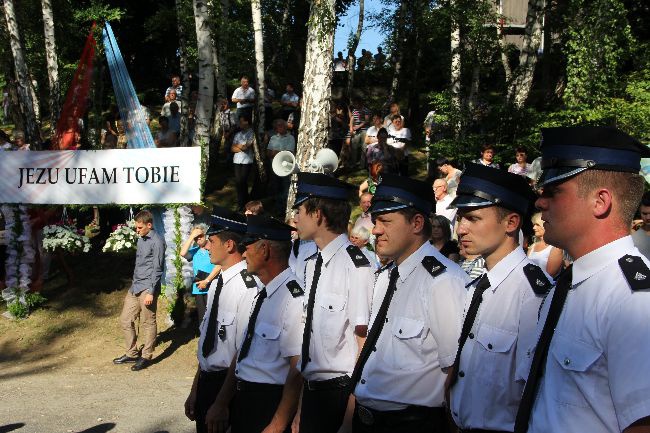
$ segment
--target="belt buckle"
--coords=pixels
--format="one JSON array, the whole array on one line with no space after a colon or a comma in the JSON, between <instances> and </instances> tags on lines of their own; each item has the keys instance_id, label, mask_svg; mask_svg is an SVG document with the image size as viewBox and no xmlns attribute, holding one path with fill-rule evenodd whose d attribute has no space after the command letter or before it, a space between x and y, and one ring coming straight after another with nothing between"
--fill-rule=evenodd
<instances>
[{"instance_id":1,"label":"belt buckle","mask_svg":"<svg viewBox=\"0 0 650 433\"><path fill-rule=\"evenodd\" d=\"M237 381L236 384L236 389L237 391L241 391L242 390L241 381Z\"/></svg>"},{"instance_id":2,"label":"belt buckle","mask_svg":"<svg viewBox=\"0 0 650 433\"><path fill-rule=\"evenodd\" d=\"M313 391L314 389L312 387L312 381L307 380L306 382L307 386L307 388L309 391Z\"/></svg>"},{"instance_id":3,"label":"belt buckle","mask_svg":"<svg viewBox=\"0 0 650 433\"><path fill-rule=\"evenodd\" d=\"M374 421L374 416L372 412L367 408L363 406L359 405L358 404L358 409L357 409L360 421L365 425L373 425L375 420Z\"/></svg>"}]
</instances>

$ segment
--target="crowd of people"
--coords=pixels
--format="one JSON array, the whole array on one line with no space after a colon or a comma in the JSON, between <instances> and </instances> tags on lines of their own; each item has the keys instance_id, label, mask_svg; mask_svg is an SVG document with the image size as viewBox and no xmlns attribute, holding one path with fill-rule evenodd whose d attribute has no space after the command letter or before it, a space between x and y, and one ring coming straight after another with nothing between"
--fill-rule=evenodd
<instances>
[{"instance_id":1,"label":"crowd of people","mask_svg":"<svg viewBox=\"0 0 650 433\"><path fill-rule=\"evenodd\" d=\"M206 226L203 210L182 251L194 264L199 321L198 368L185 405L185 415L196 423L197 432L409 432L650 432L649 380L643 372L648 365L650 262L646 255L650 227L650 194L643 194L645 180L639 175L640 157L650 157L649 148L617 130L595 127L543 129L541 171L533 190L529 177L494 167L489 151L459 174L450 161L441 159L441 177L432 184L393 173L384 173L378 183L359 192L360 217L351 222L350 194L358 188L327 174L299 173L293 216L284 222L270 216L259 201L244 204L247 215L216 205ZM141 286L136 274L156 261L158 244L149 218L143 211L135 217L140 238L133 285L125 301L123 316L127 352L113 362L134 362L134 371L146 367L150 352L134 353L133 327L124 320L133 306L151 309L155 287ZM632 236L633 218L639 210L643 220ZM448 178L458 182L450 199ZM139 304L130 299L145 294ZM450 220L441 213L454 210Z\"/></svg>"}]
</instances>

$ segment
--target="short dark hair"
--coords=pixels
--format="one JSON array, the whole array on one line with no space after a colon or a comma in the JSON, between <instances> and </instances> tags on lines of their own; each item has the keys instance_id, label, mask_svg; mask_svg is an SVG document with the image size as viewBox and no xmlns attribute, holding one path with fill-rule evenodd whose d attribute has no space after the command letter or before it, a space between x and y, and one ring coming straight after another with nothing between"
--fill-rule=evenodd
<instances>
[{"instance_id":1,"label":"short dark hair","mask_svg":"<svg viewBox=\"0 0 650 433\"><path fill-rule=\"evenodd\" d=\"M153 214L148 210L142 210L135 215L134 219L136 222L140 222L145 224L152 223L153 225Z\"/></svg>"},{"instance_id":2,"label":"short dark hair","mask_svg":"<svg viewBox=\"0 0 650 433\"><path fill-rule=\"evenodd\" d=\"M430 239L432 232L432 226L429 217L422 212L412 207L408 207L394 211L397 213L403 215L408 222L411 222L416 215L418 214L422 215L424 219L424 223L422 232L422 236L428 240Z\"/></svg>"},{"instance_id":3,"label":"short dark hair","mask_svg":"<svg viewBox=\"0 0 650 433\"><path fill-rule=\"evenodd\" d=\"M224 243L230 240L234 242L236 246L237 251L239 254L243 254L247 248L242 243L242 235L236 232L230 231L222 231L214 235L223 243Z\"/></svg>"},{"instance_id":4,"label":"short dark hair","mask_svg":"<svg viewBox=\"0 0 650 433\"><path fill-rule=\"evenodd\" d=\"M377 131L377 136L381 134L385 134L387 136L389 135L387 129L383 127L381 128Z\"/></svg>"},{"instance_id":5,"label":"short dark hair","mask_svg":"<svg viewBox=\"0 0 650 433\"><path fill-rule=\"evenodd\" d=\"M648 191L644 193L641 200L641 205L644 206L650 206L650 191Z\"/></svg>"},{"instance_id":6,"label":"short dark hair","mask_svg":"<svg viewBox=\"0 0 650 433\"><path fill-rule=\"evenodd\" d=\"M312 197L304 202L305 209L308 214L314 213L315 211L320 210L325 219L326 228L334 233L341 234L347 232L347 228L351 212L351 206L349 202L340 200L316 197Z\"/></svg>"},{"instance_id":7,"label":"short dark hair","mask_svg":"<svg viewBox=\"0 0 650 433\"><path fill-rule=\"evenodd\" d=\"M515 148L515 153L522 153L527 154L527 152L526 148L522 147L523 146L519 146Z\"/></svg>"},{"instance_id":8,"label":"short dark hair","mask_svg":"<svg viewBox=\"0 0 650 433\"><path fill-rule=\"evenodd\" d=\"M244 79L248 80L250 81L249 77L246 75L242 75L240 79L240 81Z\"/></svg>"},{"instance_id":9,"label":"short dark hair","mask_svg":"<svg viewBox=\"0 0 650 433\"><path fill-rule=\"evenodd\" d=\"M489 150L495 151L495 149L494 145L490 144L484 144L482 147L482 153Z\"/></svg>"},{"instance_id":10,"label":"short dark hair","mask_svg":"<svg viewBox=\"0 0 650 433\"><path fill-rule=\"evenodd\" d=\"M292 250L292 245L291 241L267 240L272 250L276 251L279 258L283 260L288 260Z\"/></svg>"},{"instance_id":11,"label":"short dark hair","mask_svg":"<svg viewBox=\"0 0 650 433\"><path fill-rule=\"evenodd\" d=\"M453 166L453 162L449 159L446 157L440 157L435 160L435 162L436 166L440 167L441 166L448 164Z\"/></svg>"},{"instance_id":12,"label":"short dark hair","mask_svg":"<svg viewBox=\"0 0 650 433\"><path fill-rule=\"evenodd\" d=\"M244 207L245 210L250 212L255 215L259 215L264 213L264 208L262 202L258 200L254 200L246 203Z\"/></svg>"}]
</instances>

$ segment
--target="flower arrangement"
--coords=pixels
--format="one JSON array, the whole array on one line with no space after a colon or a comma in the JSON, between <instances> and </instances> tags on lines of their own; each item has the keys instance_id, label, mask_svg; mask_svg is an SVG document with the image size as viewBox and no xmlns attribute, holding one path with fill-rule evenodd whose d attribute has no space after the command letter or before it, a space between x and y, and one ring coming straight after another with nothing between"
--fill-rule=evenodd
<instances>
[{"instance_id":1,"label":"flower arrangement","mask_svg":"<svg viewBox=\"0 0 650 433\"><path fill-rule=\"evenodd\" d=\"M123 253L135 251L137 247L138 236L135 230L135 220L130 220L125 224L117 225L109 236L102 250L104 252L108 252Z\"/></svg>"},{"instance_id":2,"label":"flower arrangement","mask_svg":"<svg viewBox=\"0 0 650 433\"><path fill-rule=\"evenodd\" d=\"M31 241L31 227L27 208L22 205L2 205L0 209L5 219L5 240L7 245L5 266L6 272L5 282L6 288L2 291L1 296L7 303L8 307L13 305L18 311L18 315L14 314L14 317L23 317L27 316L22 312L28 308L26 298L30 289L32 269L35 253Z\"/></svg>"},{"instance_id":3,"label":"flower arrangement","mask_svg":"<svg viewBox=\"0 0 650 433\"><path fill-rule=\"evenodd\" d=\"M47 251L51 252L58 251L63 251L71 253L75 253L82 252L86 253L90 250L91 246L89 238L85 236L83 230L79 231L73 226L69 224L46 225L43 230L43 248Z\"/></svg>"}]
</instances>

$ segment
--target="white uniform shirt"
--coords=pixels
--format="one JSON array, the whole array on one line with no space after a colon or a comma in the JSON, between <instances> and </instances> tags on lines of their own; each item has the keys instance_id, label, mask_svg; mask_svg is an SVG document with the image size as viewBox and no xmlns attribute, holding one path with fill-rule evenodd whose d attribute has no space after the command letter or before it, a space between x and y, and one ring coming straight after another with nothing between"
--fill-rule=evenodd
<instances>
[{"instance_id":1,"label":"white uniform shirt","mask_svg":"<svg viewBox=\"0 0 650 433\"><path fill-rule=\"evenodd\" d=\"M297 280L291 269L287 268L270 282L266 287L267 296L262 303L255 325L254 334L248 355L242 361L237 363L235 374L238 379L251 382L273 384L284 384L290 367L289 357L300 355L304 323L303 316L303 295L294 297L287 283ZM237 345L240 351L248 325L248 320ZM258 295L247 297L252 312Z\"/></svg>"},{"instance_id":2,"label":"white uniform shirt","mask_svg":"<svg viewBox=\"0 0 650 433\"><path fill-rule=\"evenodd\" d=\"M303 376L308 380L326 380L345 375L351 375L357 358L358 346L354 332L355 325L368 325L369 314L368 293L372 291L374 279L374 268L369 264L356 267L347 249L351 245L346 234L342 234L333 240L321 251L323 262L314 302L309 354L311 361L307 363ZM307 259L305 273L306 277L304 301L306 310L314 274L317 254ZM367 261L362 252L357 249L358 253Z\"/></svg>"},{"instance_id":3,"label":"white uniform shirt","mask_svg":"<svg viewBox=\"0 0 650 433\"><path fill-rule=\"evenodd\" d=\"M256 288L247 288L242 271L246 270L246 261L242 260L221 273L223 280L223 286L219 300L214 350L205 359L202 354L202 349L208 326L208 320L217 285L217 277L213 280L209 288L207 299L207 309L199 328L200 332L197 355L200 369L204 371L216 371L229 368L236 350L236 340L246 328L250 314L250 303L245 300L257 292ZM219 337L220 329L225 333L224 340Z\"/></svg>"},{"instance_id":4,"label":"white uniform shirt","mask_svg":"<svg viewBox=\"0 0 650 433\"><path fill-rule=\"evenodd\" d=\"M293 247L292 252L289 257L289 266L296 276L297 279L301 286L305 287L305 275L306 259L316 253L318 249L314 241L308 240L298 240L300 244L297 257L293 252Z\"/></svg>"},{"instance_id":5,"label":"white uniform shirt","mask_svg":"<svg viewBox=\"0 0 650 433\"><path fill-rule=\"evenodd\" d=\"M478 429L504 431L512 431L526 378L515 374L522 371L521 365L527 366L526 351L535 340L537 317L543 295L536 295L522 269L530 263L522 249L518 247L499 262L486 274L491 286L485 291L476 317L461 354L458 372L464 372L451 390L451 411L455 422L461 429ZM475 289L474 284L466 297L465 312L469 308Z\"/></svg>"},{"instance_id":6,"label":"white uniform shirt","mask_svg":"<svg viewBox=\"0 0 650 433\"><path fill-rule=\"evenodd\" d=\"M248 87L245 91L242 87L239 87L234 91L231 99L250 99L255 98L255 91L252 87ZM237 108L253 107L253 103L249 102L241 103L243 102L237 102Z\"/></svg>"},{"instance_id":7,"label":"white uniform shirt","mask_svg":"<svg viewBox=\"0 0 650 433\"><path fill-rule=\"evenodd\" d=\"M650 306L650 292L645 289L633 292L617 261L625 255L639 256L650 267L650 261L639 253L629 235L608 244L576 260L573 265L572 284L549 349L544 375L540 380L528 433L555 432L587 432L591 433L620 432L639 419L650 416ZM554 291L553 289L544 303L537 329L537 335L541 334ZM535 356L531 349L530 360Z\"/></svg>"},{"instance_id":8,"label":"white uniform shirt","mask_svg":"<svg viewBox=\"0 0 650 433\"><path fill-rule=\"evenodd\" d=\"M460 334L462 313L467 291L465 287L470 281L466 273L456 264L440 254L441 253L427 241L398 267L399 275L396 287L387 315L387 320L376 344L377 350L371 353L354 393L358 401L365 406L384 411L402 409L409 405L441 407L444 401L443 389L446 376L441 369L449 367L453 364ZM376 282L373 300L371 323L373 321L381 305L388 287L391 266L381 269ZM434 277L422 263L427 256L432 256L447 268Z\"/></svg>"}]
</instances>

